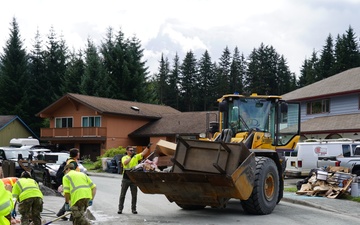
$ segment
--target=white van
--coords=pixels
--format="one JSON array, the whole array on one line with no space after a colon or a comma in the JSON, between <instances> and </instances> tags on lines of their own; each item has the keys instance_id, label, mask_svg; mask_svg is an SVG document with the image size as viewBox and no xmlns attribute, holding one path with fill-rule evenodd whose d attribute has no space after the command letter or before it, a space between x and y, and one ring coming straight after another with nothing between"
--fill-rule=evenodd
<instances>
[{"instance_id":1,"label":"white van","mask_svg":"<svg viewBox=\"0 0 360 225\"><path fill-rule=\"evenodd\" d=\"M349 139L325 139L321 140L308 140L304 142L299 142L293 151L287 152L285 153L286 163L285 176L293 176L297 177L302 176L308 176L311 170L312 169L319 168L323 166L340 166L340 162L335 158L338 156L349 156L360 142Z\"/></svg>"}]
</instances>

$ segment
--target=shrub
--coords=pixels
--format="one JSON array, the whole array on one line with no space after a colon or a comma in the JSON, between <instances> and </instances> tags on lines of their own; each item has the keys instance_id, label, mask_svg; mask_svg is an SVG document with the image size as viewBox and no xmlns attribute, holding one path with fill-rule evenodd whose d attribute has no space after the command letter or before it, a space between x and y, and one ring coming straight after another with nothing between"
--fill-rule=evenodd
<instances>
[{"instance_id":1,"label":"shrub","mask_svg":"<svg viewBox=\"0 0 360 225\"><path fill-rule=\"evenodd\" d=\"M96 162L94 162L93 167L94 170L97 170L102 169L102 158L112 158L116 155L121 154L125 154L126 152L126 148L124 148L121 146L117 147L119 148L113 148L106 150L104 154L98 157L97 158Z\"/></svg>"}]
</instances>

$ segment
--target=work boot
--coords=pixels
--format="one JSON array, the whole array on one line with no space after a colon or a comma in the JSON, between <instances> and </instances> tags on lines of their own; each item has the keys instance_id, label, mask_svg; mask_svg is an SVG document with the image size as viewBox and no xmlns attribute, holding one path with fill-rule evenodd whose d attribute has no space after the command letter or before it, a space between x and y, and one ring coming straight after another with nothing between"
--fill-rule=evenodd
<instances>
[{"instance_id":1,"label":"work boot","mask_svg":"<svg viewBox=\"0 0 360 225\"><path fill-rule=\"evenodd\" d=\"M135 214L139 213L135 210L132 210L133 215L134 214Z\"/></svg>"},{"instance_id":2,"label":"work boot","mask_svg":"<svg viewBox=\"0 0 360 225\"><path fill-rule=\"evenodd\" d=\"M118 212L118 214L122 214L122 210L118 210L117 214Z\"/></svg>"}]
</instances>

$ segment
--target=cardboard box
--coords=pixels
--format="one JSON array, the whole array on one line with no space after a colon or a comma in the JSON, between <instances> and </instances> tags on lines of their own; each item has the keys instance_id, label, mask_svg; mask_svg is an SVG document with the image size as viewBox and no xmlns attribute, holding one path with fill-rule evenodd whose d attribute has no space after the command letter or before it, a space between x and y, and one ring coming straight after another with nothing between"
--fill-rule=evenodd
<instances>
[{"instance_id":1,"label":"cardboard box","mask_svg":"<svg viewBox=\"0 0 360 225\"><path fill-rule=\"evenodd\" d=\"M170 156L175 155L176 148L176 144L174 143L163 140L159 140L156 145L156 150L159 154L159 155L163 154L164 155Z\"/></svg>"}]
</instances>

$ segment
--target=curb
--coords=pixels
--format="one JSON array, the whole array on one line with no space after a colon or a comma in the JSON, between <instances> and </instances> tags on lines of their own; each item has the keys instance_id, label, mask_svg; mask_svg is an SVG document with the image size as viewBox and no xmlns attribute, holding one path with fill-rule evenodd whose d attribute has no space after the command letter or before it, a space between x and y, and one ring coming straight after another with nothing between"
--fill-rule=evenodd
<instances>
[{"instance_id":1,"label":"curb","mask_svg":"<svg viewBox=\"0 0 360 225\"><path fill-rule=\"evenodd\" d=\"M337 212L337 213L339 212L335 210L327 207L322 206L318 204L312 203L306 201L300 200L296 200L291 198L283 197L281 201L287 202L290 203L302 205L315 208L328 211L331 212Z\"/></svg>"}]
</instances>

